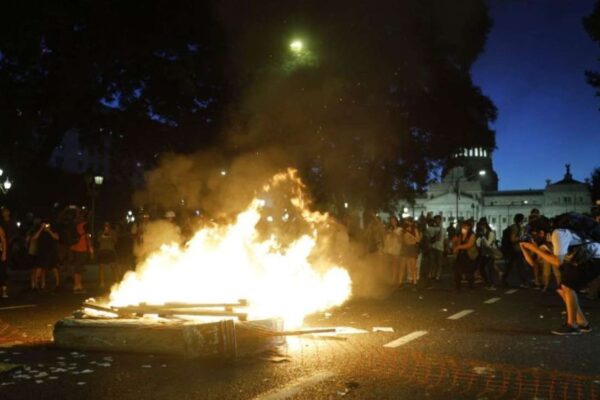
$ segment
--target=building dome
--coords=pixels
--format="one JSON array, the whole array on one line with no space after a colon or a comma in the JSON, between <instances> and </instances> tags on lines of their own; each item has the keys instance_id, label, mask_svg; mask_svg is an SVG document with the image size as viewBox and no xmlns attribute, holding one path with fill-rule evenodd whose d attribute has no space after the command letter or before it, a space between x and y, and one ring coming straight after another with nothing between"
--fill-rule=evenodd
<instances>
[{"instance_id":1,"label":"building dome","mask_svg":"<svg viewBox=\"0 0 600 400\"><path fill-rule=\"evenodd\" d=\"M463 167L463 175L479 182L485 191L494 191L498 189L498 176L493 167L492 158L492 149L484 147L470 147L459 149L448 162L447 168L444 173L445 178L455 167ZM485 171L484 175L480 175L479 171Z\"/></svg>"}]
</instances>

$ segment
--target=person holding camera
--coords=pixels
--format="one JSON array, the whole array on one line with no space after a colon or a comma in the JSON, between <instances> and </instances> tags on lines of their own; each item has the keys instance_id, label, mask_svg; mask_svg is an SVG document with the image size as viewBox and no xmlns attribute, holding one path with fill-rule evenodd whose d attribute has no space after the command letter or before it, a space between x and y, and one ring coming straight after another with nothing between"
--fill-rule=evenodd
<instances>
[{"instance_id":1,"label":"person holding camera","mask_svg":"<svg viewBox=\"0 0 600 400\"><path fill-rule=\"evenodd\" d=\"M60 278L58 268L58 248L59 234L53 230L52 225L47 222L43 222L35 233L32 238L37 244L37 255L35 260L34 279L35 288L45 289L46 281L46 271L52 271L54 278L55 286L54 290L58 290L60 283Z\"/></svg>"}]
</instances>

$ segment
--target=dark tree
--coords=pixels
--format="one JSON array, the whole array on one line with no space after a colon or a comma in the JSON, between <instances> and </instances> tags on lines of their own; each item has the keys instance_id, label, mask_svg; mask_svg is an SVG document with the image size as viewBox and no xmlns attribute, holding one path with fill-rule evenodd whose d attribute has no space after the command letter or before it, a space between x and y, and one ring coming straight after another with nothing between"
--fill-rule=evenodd
<instances>
[{"instance_id":1,"label":"dark tree","mask_svg":"<svg viewBox=\"0 0 600 400\"><path fill-rule=\"evenodd\" d=\"M591 14L583 19L583 24L587 32L592 39L600 46L600 1L597 1ZM586 71L587 82L596 89L596 96L600 96L600 73L595 71Z\"/></svg>"},{"instance_id":2,"label":"dark tree","mask_svg":"<svg viewBox=\"0 0 600 400\"><path fill-rule=\"evenodd\" d=\"M590 178L590 184L592 197L592 201L593 201L595 205L597 201L600 200L600 167L596 167L593 171Z\"/></svg>"},{"instance_id":3,"label":"dark tree","mask_svg":"<svg viewBox=\"0 0 600 400\"><path fill-rule=\"evenodd\" d=\"M454 151L463 146L495 147L494 133L488 124L496 118L496 108L471 81L470 68L483 49L491 23L484 2L476 0L456 2L414 0L365 2L303 0L280 2L263 1L243 2L238 1L220 2L227 29L231 31L234 75L242 87L236 93L245 93L234 112L237 127L233 139L234 147L248 151L274 147L282 148L287 161L301 167L320 201L325 204L341 204L345 199L368 206L380 206L395 198L408 195L428 182L432 169L443 166ZM288 47L293 39L303 40L303 48L294 50Z\"/></svg>"},{"instance_id":4,"label":"dark tree","mask_svg":"<svg viewBox=\"0 0 600 400\"><path fill-rule=\"evenodd\" d=\"M154 153L167 150L183 151L207 145L213 141L217 105L225 94L219 65L223 48L223 39L208 2L181 2L174 4L158 1L98 1L54 2L24 0L3 8L0 18L0 130L2 134L1 159L12 164L45 166L51 153L68 129L78 128L83 144L99 151L109 142L115 164L113 174L124 170L122 163L136 159L142 162L151 160Z\"/></svg>"},{"instance_id":5,"label":"dark tree","mask_svg":"<svg viewBox=\"0 0 600 400\"><path fill-rule=\"evenodd\" d=\"M424 187L433 169L443 166L454 151L463 146L495 147L494 134L488 123L496 118L496 108L471 80L470 68L483 49L491 23L483 0L448 1L384 0L375 2L331 0L248 1L240 0L178 2L150 1L99 1L59 2L24 0L5 8L0 16L0 131L3 135L0 157L13 165L43 168L66 129L78 128L84 145L102 150L108 142L112 161L111 179L129 181L132 162L141 161L146 168L161 151L186 152L216 144L225 156L279 154L273 164L299 167L322 205L349 201L375 207ZM295 37L303 39L305 47L290 49L289 43ZM220 127L227 127L223 135L216 135Z\"/></svg>"}]
</instances>

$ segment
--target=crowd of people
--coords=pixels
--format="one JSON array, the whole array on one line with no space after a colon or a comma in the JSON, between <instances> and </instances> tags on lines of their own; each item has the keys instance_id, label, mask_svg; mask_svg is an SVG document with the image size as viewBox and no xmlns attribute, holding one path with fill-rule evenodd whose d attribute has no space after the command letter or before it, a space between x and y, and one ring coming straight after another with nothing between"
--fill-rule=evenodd
<instances>
[{"instance_id":1,"label":"crowd of people","mask_svg":"<svg viewBox=\"0 0 600 400\"><path fill-rule=\"evenodd\" d=\"M487 291L509 286L509 280L524 288L540 289L544 293L554 288L566 305L567 319L566 325L552 332L559 334L577 334L592 330L579 306L577 293L583 292L591 299L597 299L600 287L600 210L596 208L587 216L569 213L550 219L541 215L538 209L532 209L527 219L523 214L516 214L512 223L499 236L485 218L460 220L444 228L441 215L422 215L417 219L410 217L401 218L391 215L384 219L375 213L369 214L365 225L359 235L350 223L346 224L350 235L355 240L363 242L367 251L383 256L390 280L397 289L411 287L415 290L433 288L442 278L444 271L450 270L454 291L460 292L465 284L468 289L474 289L479 282ZM86 267L93 262L98 266L97 285L101 289L107 286L109 270L112 282L118 282L126 271L135 267L136 249L143 248L150 219L149 213L141 213L134 224L103 222L98 232L92 235L89 215L85 209L69 206L49 218L37 218L30 216L23 224L13 222L9 208L2 208L0 224L0 297L8 298L8 268L30 270L30 291L54 290L64 287L76 293L85 293L82 276ZM163 217L182 237L191 236L200 222L187 219L181 226L176 224L174 211L167 211Z\"/></svg>"},{"instance_id":2,"label":"crowd of people","mask_svg":"<svg viewBox=\"0 0 600 400\"><path fill-rule=\"evenodd\" d=\"M107 287L109 283L118 282L126 271L135 268L135 250L142 247L150 217L147 212L140 212L136 221L132 221L113 224L105 220L96 226L100 227L94 234L90 216L86 209L73 206L69 206L61 210L57 210L48 217L36 217L29 214L21 221L15 221L12 217L10 209L2 206L0 222L0 298L9 298L8 271L30 271L28 290L55 292L61 289L72 291L76 293L84 293L83 276L87 266L97 264L97 275L96 279L98 290ZM161 219L174 225L175 212L167 211ZM189 221L184 221L183 230L194 231Z\"/></svg>"},{"instance_id":3,"label":"crowd of people","mask_svg":"<svg viewBox=\"0 0 600 400\"><path fill-rule=\"evenodd\" d=\"M460 292L466 282L468 289L475 289L475 282L481 282L483 287L490 290L509 286L509 279L520 287L540 290L544 293L554 288L566 305L567 323L551 332L560 335L569 335L592 331L580 308L576 293L585 293L589 299L598 299L600 284L600 209L594 208L589 215L566 213L551 219L541 215L539 210L534 208L527 218L521 213L514 215L513 223L498 236L486 218L459 220L457 229L452 222L446 230L442 226L442 216L429 214L416 220L411 217L400 219L391 214L386 222L375 213L371 214L365 233L365 241L370 252L379 252L385 256L392 283L399 289L411 285L414 289L431 288L439 281L444 267L452 270L454 291Z\"/></svg>"}]
</instances>

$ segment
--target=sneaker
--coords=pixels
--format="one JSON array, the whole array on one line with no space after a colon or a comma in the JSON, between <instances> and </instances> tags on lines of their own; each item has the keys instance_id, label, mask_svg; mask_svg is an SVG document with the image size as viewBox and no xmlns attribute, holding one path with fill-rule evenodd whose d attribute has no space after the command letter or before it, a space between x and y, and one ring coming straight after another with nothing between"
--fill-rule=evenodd
<instances>
[{"instance_id":1,"label":"sneaker","mask_svg":"<svg viewBox=\"0 0 600 400\"><path fill-rule=\"evenodd\" d=\"M588 324L579 326L579 330L584 333L588 333L592 331L591 325L588 323Z\"/></svg>"},{"instance_id":2,"label":"sneaker","mask_svg":"<svg viewBox=\"0 0 600 400\"><path fill-rule=\"evenodd\" d=\"M551 331L552 334L564 336L571 335L580 335L582 331L577 327L576 326L572 326L568 324L563 325L557 329Z\"/></svg>"},{"instance_id":3,"label":"sneaker","mask_svg":"<svg viewBox=\"0 0 600 400\"><path fill-rule=\"evenodd\" d=\"M486 290L491 291L495 291L497 290L495 286L493 285L489 285L491 286L486 287Z\"/></svg>"}]
</instances>

